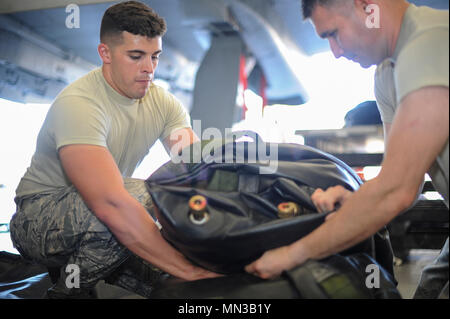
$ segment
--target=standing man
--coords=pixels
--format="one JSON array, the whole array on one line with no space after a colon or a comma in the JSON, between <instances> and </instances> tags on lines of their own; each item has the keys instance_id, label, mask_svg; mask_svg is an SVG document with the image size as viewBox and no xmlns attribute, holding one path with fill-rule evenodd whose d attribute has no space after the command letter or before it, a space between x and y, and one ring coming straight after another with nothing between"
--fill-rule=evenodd
<instances>
[{"instance_id":1,"label":"standing man","mask_svg":"<svg viewBox=\"0 0 450 319\"><path fill-rule=\"evenodd\" d=\"M343 205L322 226L293 244L266 252L262 257L246 267L248 272L264 278L276 277L284 270L300 265L309 259L320 259L348 248L369 237L414 203L425 174L428 172L436 189L443 197L448 208L449 200L449 13L425 7L418 7L403 0L303 0L303 16L311 19L319 36L328 40L336 58L343 57L355 61L365 68L377 64L375 87L377 101L384 125L386 150L380 174L374 179L367 182L355 193L348 193L340 187L317 191L311 196L319 211L332 211L336 203ZM448 297L448 239L435 263L425 269L414 297L425 298ZM373 20L379 18L379 26L374 25Z\"/></svg>"},{"instance_id":2,"label":"standing man","mask_svg":"<svg viewBox=\"0 0 450 319\"><path fill-rule=\"evenodd\" d=\"M103 279L146 296L164 272L188 281L217 276L215 274L195 266L163 239L155 222L152 202L143 180L131 179L132 173L158 138L172 151L177 152L183 147L198 140L190 126L189 118L180 102L171 94L152 83L162 48L162 38L166 30L165 21L146 5L135 1L129 1L114 5L105 12L101 23L99 53L103 63L102 67L94 70L65 88L53 102L38 136L36 151L31 162L16 191L17 211L11 222L11 235L14 245L25 258L57 270L54 287L49 290L48 297L86 297L99 280ZM68 269L79 269L79 285L67 284ZM176 136L190 137L185 144L170 138L172 133Z\"/></svg>"}]
</instances>

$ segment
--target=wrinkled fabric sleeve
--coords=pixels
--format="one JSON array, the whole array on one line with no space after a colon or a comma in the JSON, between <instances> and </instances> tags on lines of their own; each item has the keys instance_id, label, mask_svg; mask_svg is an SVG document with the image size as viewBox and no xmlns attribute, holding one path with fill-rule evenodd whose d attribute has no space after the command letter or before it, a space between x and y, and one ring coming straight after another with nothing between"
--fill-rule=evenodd
<instances>
[{"instance_id":1,"label":"wrinkled fabric sleeve","mask_svg":"<svg viewBox=\"0 0 450 319\"><path fill-rule=\"evenodd\" d=\"M449 32L448 28L444 27L423 32L410 41L400 53L396 65L394 75L397 91L397 95L396 99L398 104L409 94L424 87L435 86L443 86L448 88L449 84Z\"/></svg>"},{"instance_id":2,"label":"wrinkled fabric sleeve","mask_svg":"<svg viewBox=\"0 0 450 319\"><path fill-rule=\"evenodd\" d=\"M163 99L163 106L165 118L165 123L163 131L160 137L161 142L166 138L173 132L180 129L187 128L191 128L190 117L186 110L180 101L176 97L169 93L167 93Z\"/></svg>"},{"instance_id":3,"label":"wrinkled fabric sleeve","mask_svg":"<svg viewBox=\"0 0 450 319\"><path fill-rule=\"evenodd\" d=\"M54 132L52 132L55 142L57 151L64 146L74 144L84 144L97 145L107 147L107 143L106 139L107 133L107 121L104 112L92 101L86 98L77 96L66 96L57 100L52 107L52 111L49 119Z\"/></svg>"}]
</instances>

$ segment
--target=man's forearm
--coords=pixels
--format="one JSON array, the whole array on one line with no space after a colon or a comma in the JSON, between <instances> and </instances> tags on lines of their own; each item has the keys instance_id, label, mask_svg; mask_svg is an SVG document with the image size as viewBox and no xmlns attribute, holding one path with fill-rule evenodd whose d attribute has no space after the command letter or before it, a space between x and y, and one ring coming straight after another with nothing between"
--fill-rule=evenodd
<instances>
[{"instance_id":1,"label":"man's forearm","mask_svg":"<svg viewBox=\"0 0 450 319\"><path fill-rule=\"evenodd\" d=\"M134 253L162 270L184 279L199 279L215 275L191 264L186 258L163 239L157 227L144 207L133 197L127 191L124 187L124 181L110 152L105 147L81 144L63 146L59 152L64 169L68 177L79 192L85 203L110 230L122 244Z\"/></svg>"},{"instance_id":2,"label":"man's forearm","mask_svg":"<svg viewBox=\"0 0 450 319\"><path fill-rule=\"evenodd\" d=\"M102 220L108 227L122 244L123 244L131 251L153 265L174 276L185 279L189 279L195 272L196 267L186 260L184 256L173 248L170 244L165 241L156 225L143 206L132 198L129 200L114 204L107 204L102 206L98 206L97 209L103 211L98 215L102 216Z\"/></svg>"},{"instance_id":3,"label":"man's forearm","mask_svg":"<svg viewBox=\"0 0 450 319\"><path fill-rule=\"evenodd\" d=\"M331 219L327 220L324 224L307 236L293 244L289 247L290 255L296 258L295 263L300 264L304 262L308 259L319 259L344 250L353 246L374 234L408 206L411 196L404 194L402 188L390 189L378 179L374 179L365 184L347 200Z\"/></svg>"}]
</instances>

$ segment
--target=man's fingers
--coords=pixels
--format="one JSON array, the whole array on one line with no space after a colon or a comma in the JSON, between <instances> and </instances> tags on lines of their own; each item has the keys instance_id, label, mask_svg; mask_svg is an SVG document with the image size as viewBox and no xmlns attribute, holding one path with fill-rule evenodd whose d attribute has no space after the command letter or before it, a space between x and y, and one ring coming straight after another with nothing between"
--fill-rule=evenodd
<instances>
[{"instance_id":1,"label":"man's fingers","mask_svg":"<svg viewBox=\"0 0 450 319\"><path fill-rule=\"evenodd\" d=\"M321 198L319 199L313 200L313 203L316 207L320 213L328 212L333 210L334 208L334 201L331 200L326 198Z\"/></svg>"},{"instance_id":2,"label":"man's fingers","mask_svg":"<svg viewBox=\"0 0 450 319\"><path fill-rule=\"evenodd\" d=\"M244 268L246 272L255 276L259 276L259 273L257 269L256 261L255 261L250 264L244 267Z\"/></svg>"},{"instance_id":3,"label":"man's fingers","mask_svg":"<svg viewBox=\"0 0 450 319\"><path fill-rule=\"evenodd\" d=\"M253 264L254 263L250 264L244 267L245 271L249 273L254 273L254 266Z\"/></svg>"},{"instance_id":4,"label":"man's fingers","mask_svg":"<svg viewBox=\"0 0 450 319\"><path fill-rule=\"evenodd\" d=\"M319 188L317 188L314 192L312 196L314 196L314 194L319 194L324 192L323 189Z\"/></svg>"},{"instance_id":5,"label":"man's fingers","mask_svg":"<svg viewBox=\"0 0 450 319\"><path fill-rule=\"evenodd\" d=\"M325 191L318 189L311 195L311 199L319 212L322 213L334 211L336 208L336 206L347 198L351 192L347 190L342 186L338 185L339 186L330 187Z\"/></svg>"},{"instance_id":6,"label":"man's fingers","mask_svg":"<svg viewBox=\"0 0 450 319\"><path fill-rule=\"evenodd\" d=\"M334 210L334 206L335 202L333 201L328 201L324 202L324 203L322 207L323 207L323 212L329 212Z\"/></svg>"},{"instance_id":7,"label":"man's fingers","mask_svg":"<svg viewBox=\"0 0 450 319\"><path fill-rule=\"evenodd\" d=\"M322 205L323 204L322 202L324 191L321 189L319 188L314 191L315 192L311 195L311 199L313 203L319 212L321 213L323 212Z\"/></svg>"},{"instance_id":8,"label":"man's fingers","mask_svg":"<svg viewBox=\"0 0 450 319\"><path fill-rule=\"evenodd\" d=\"M256 261L244 267L245 271L250 274L261 278L264 279L268 279L271 277L269 272L265 271L262 266L257 264L260 263L259 260L256 260Z\"/></svg>"},{"instance_id":9,"label":"man's fingers","mask_svg":"<svg viewBox=\"0 0 450 319\"><path fill-rule=\"evenodd\" d=\"M314 201L318 200L324 192L322 189L318 188L313 192L312 196L311 194L311 199Z\"/></svg>"}]
</instances>

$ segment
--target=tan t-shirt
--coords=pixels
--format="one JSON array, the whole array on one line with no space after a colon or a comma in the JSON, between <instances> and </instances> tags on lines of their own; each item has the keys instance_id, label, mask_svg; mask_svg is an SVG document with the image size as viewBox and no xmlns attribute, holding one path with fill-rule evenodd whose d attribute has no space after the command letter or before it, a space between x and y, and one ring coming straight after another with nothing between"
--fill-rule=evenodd
<instances>
[{"instance_id":1,"label":"tan t-shirt","mask_svg":"<svg viewBox=\"0 0 450 319\"><path fill-rule=\"evenodd\" d=\"M403 98L413 91L429 86L442 86L449 87L449 11L437 10L426 7L418 7L411 4L407 10L403 20L395 51L392 57L385 60L377 67L375 78L375 94L383 123L392 123L395 118L395 113ZM449 146L448 141L431 168L428 172L436 189L444 198L447 208L449 203ZM423 110L425 113L428 106L424 104Z\"/></svg>"},{"instance_id":2,"label":"tan t-shirt","mask_svg":"<svg viewBox=\"0 0 450 319\"><path fill-rule=\"evenodd\" d=\"M123 177L131 177L135 169L147 154L150 148L158 139L163 140L172 132L178 129L190 127L190 121L189 116L180 102L171 94L162 88L152 84L147 93L142 99L129 99L116 92L105 80L100 67L92 71L63 90L57 97L50 108L38 136L36 150L29 167L20 182L16 190L17 197L39 193L52 192L56 189L72 185L65 174L58 156L58 150L63 146L73 144L87 144L103 146L110 151Z\"/></svg>"}]
</instances>

